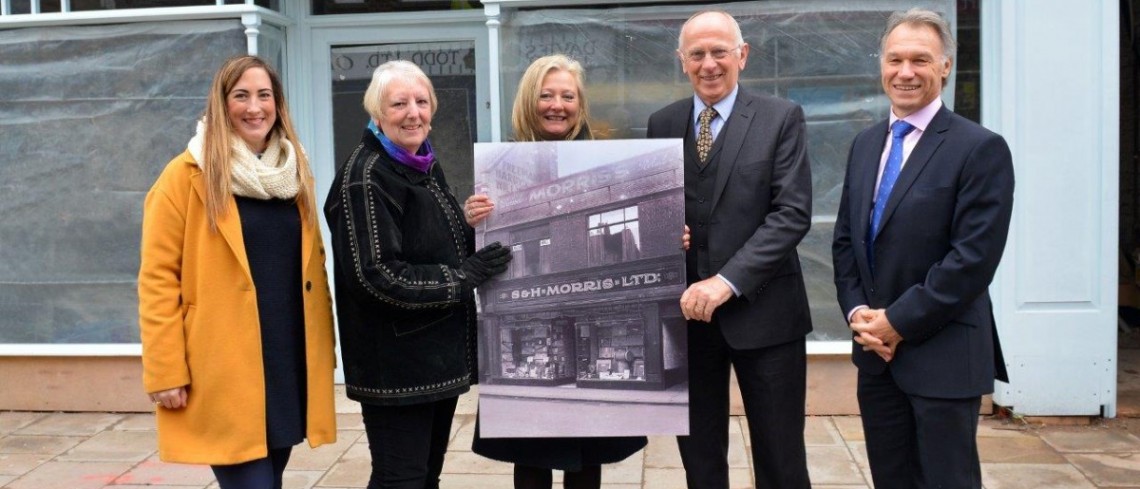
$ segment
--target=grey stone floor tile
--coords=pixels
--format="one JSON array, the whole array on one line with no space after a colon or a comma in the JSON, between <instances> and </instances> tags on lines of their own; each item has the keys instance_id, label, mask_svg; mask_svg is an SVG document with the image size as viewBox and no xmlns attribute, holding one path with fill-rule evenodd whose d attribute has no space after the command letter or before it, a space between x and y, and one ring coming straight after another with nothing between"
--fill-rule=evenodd
<instances>
[{"instance_id":1,"label":"grey stone floor tile","mask_svg":"<svg viewBox=\"0 0 1140 489\"><path fill-rule=\"evenodd\" d=\"M0 454L19 453L44 454L53 456L64 452L83 441L83 437L63 436L42 436L8 435L0 439Z\"/></svg>"},{"instance_id":2,"label":"grey stone floor tile","mask_svg":"<svg viewBox=\"0 0 1140 489\"><path fill-rule=\"evenodd\" d=\"M336 415L337 431L362 431L365 429L361 414L357 413L338 413Z\"/></svg>"},{"instance_id":3,"label":"grey stone floor tile","mask_svg":"<svg viewBox=\"0 0 1140 489\"><path fill-rule=\"evenodd\" d=\"M863 476L846 446L809 446L807 450L809 472L813 485L822 484L845 485L856 485L864 483Z\"/></svg>"},{"instance_id":4,"label":"grey stone floor tile","mask_svg":"<svg viewBox=\"0 0 1140 489\"><path fill-rule=\"evenodd\" d=\"M63 461L92 461L115 462L139 462L154 454L157 449L157 441L153 432L125 431L105 431L89 438L55 459Z\"/></svg>"},{"instance_id":5,"label":"grey stone floor tile","mask_svg":"<svg viewBox=\"0 0 1140 489\"><path fill-rule=\"evenodd\" d=\"M324 471L320 470L311 471L293 470L286 470L283 475L282 485L284 489L311 489L320 479L324 475Z\"/></svg>"},{"instance_id":6,"label":"grey stone floor tile","mask_svg":"<svg viewBox=\"0 0 1140 489\"><path fill-rule=\"evenodd\" d=\"M686 489L686 480L684 470L680 468L645 468L645 478L643 486L646 488L659 489Z\"/></svg>"},{"instance_id":7,"label":"grey stone floor tile","mask_svg":"<svg viewBox=\"0 0 1140 489\"><path fill-rule=\"evenodd\" d=\"M1129 453L1125 454L1115 453L1113 454L1068 454L1064 457L1075 466L1098 487L1119 486L1140 487L1140 453Z\"/></svg>"},{"instance_id":8,"label":"grey stone floor tile","mask_svg":"<svg viewBox=\"0 0 1140 489\"><path fill-rule=\"evenodd\" d=\"M980 459L982 463L1028 463L1041 464L1064 463L1063 457L1037 437L989 437L977 439Z\"/></svg>"},{"instance_id":9,"label":"grey stone floor tile","mask_svg":"<svg viewBox=\"0 0 1140 489\"><path fill-rule=\"evenodd\" d=\"M727 457L730 468L744 468L746 469L750 467L750 456L747 450L742 427L738 421L743 417L732 417L729 422L729 444Z\"/></svg>"},{"instance_id":10,"label":"grey stone floor tile","mask_svg":"<svg viewBox=\"0 0 1140 489\"><path fill-rule=\"evenodd\" d=\"M729 479L730 489L754 489L754 483L751 470L747 468L734 468L730 467L729 472ZM657 486L646 486L655 488Z\"/></svg>"},{"instance_id":11,"label":"grey stone floor tile","mask_svg":"<svg viewBox=\"0 0 1140 489\"><path fill-rule=\"evenodd\" d=\"M115 483L120 484L153 485L181 485L203 487L214 481L214 477L210 467L203 465L179 464L162 462L155 456L151 456L122 475Z\"/></svg>"},{"instance_id":12,"label":"grey stone floor tile","mask_svg":"<svg viewBox=\"0 0 1140 489\"><path fill-rule=\"evenodd\" d=\"M185 485L163 485L159 486L149 485L121 484L116 484L105 486L105 489L203 489L203 487L209 488L212 486L193 485L189 486Z\"/></svg>"},{"instance_id":13,"label":"grey stone floor tile","mask_svg":"<svg viewBox=\"0 0 1140 489\"><path fill-rule=\"evenodd\" d=\"M124 419L124 415L108 413L55 413L46 416L13 432L19 435L60 435L91 436Z\"/></svg>"},{"instance_id":14,"label":"grey stone floor tile","mask_svg":"<svg viewBox=\"0 0 1140 489\"><path fill-rule=\"evenodd\" d=\"M832 422L830 417L818 416L810 416L805 419L805 431L804 436L806 445L810 446L815 445L843 445L842 438Z\"/></svg>"},{"instance_id":15,"label":"grey stone floor tile","mask_svg":"<svg viewBox=\"0 0 1140 489\"><path fill-rule=\"evenodd\" d=\"M122 431L147 431L154 432L156 429L156 423L154 414L133 414L125 415L124 418L110 428L111 430Z\"/></svg>"},{"instance_id":16,"label":"grey stone floor tile","mask_svg":"<svg viewBox=\"0 0 1140 489\"><path fill-rule=\"evenodd\" d=\"M742 416L737 417L741 428L741 432L746 448L751 449L750 427L746 417Z\"/></svg>"},{"instance_id":17,"label":"grey stone floor tile","mask_svg":"<svg viewBox=\"0 0 1140 489\"><path fill-rule=\"evenodd\" d=\"M27 412L0 412L0 435L11 433L40 419L47 415L43 413Z\"/></svg>"},{"instance_id":18,"label":"grey stone floor tile","mask_svg":"<svg viewBox=\"0 0 1140 489\"><path fill-rule=\"evenodd\" d=\"M472 386L471 390L460 396L458 400L455 415L474 415L477 413L478 401L478 394L479 386Z\"/></svg>"},{"instance_id":19,"label":"grey stone floor tile","mask_svg":"<svg viewBox=\"0 0 1140 489\"><path fill-rule=\"evenodd\" d=\"M987 437L1017 437L1036 436L1030 427L1018 422L1005 419L1000 419L992 417L980 417L977 436L980 438Z\"/></svg>"},{"instance_id":20,"label":"grey stone floor tile","mask_svg":"<svg viewBox=\"0 0 1140 489\"><path fill-rule=\"evenodd\" d=\"M832 421L842 437L846 442L859 441L864 441L864 437L861 418L857 416L834 416Z\"/></svg>"},{"instance_id":21,"label":"grey stone floor tile","mask_svg":"<svg viewBox=\"0 0 1140 489\"><path fill-rule=\"evenodd\" d=\"M502 474L509 475L513 474L513 464L498 461L483 457L472 452L449 452L444 462L443 474Z\"/></svg>"},{"instance_id":22,"label":"grey stone floor tile","mask_svg":"<svg viewBox=\"0 0 1140 489\"><path fill-rule=\"evenodd\" d=\"M987 489L1095 489L1095 486L1078 470L1069 464L1002 464L982 463L983 486Z\"/></svg>"},{"instance_id":23,"label":"grey stone floor tile","mask_svg":"<svg viewBox=\"0 0 1140 489\"><path fill-rule=\"evenodd\" d=\"M452 427L452 434L449 445L449 451L471 451L472 443L474 436L474 429L476 421L476 416L457 416L453 422Z\"/></svg>"},{"instance_id":24,"label":"grey stone floor tile","mask_svg":"<svg viewBox=\"0 0 1140 489\"><path fill-rule=\"evenodd\" d=\"M52 455L36 454L0 454L0 475L6 475L17 476L22 475L32 470L51 459Z\"/></svg>"},{"instance_id":25,"label":"grey stone floor tile","mask_svg":"<svg viewBox=\"0 0 1140 489\"><path fill-rule=\"evenodd\" d=\"M1074 429L1070 428L1044 429L1040 430L1038 434L1043 441L1062 453L1074 453L1078 452L1093 453L1122 452L1140 452L1140 439L1135 435L1121 431L1093 427L1093 428Z\"/></svg>"},{"instance_id":26,"label":"grey stone floor tile","mask_svg":"<svg viewBox=\"0 0 1140 489\"><path fill-rule=\"evenodd\" d=\"M634 484L638 485L642 484L644 466L645 450L643 449L633 454L624 460L616 463L604 465L602 471L602 482L613 484Z\"/></svg>"},{"instance_id":27,"label":"grey stone floor tile","mask_svg":"<svg viewBox=\"0 0 1140 489\"><path fill-rule=\"evenodd\" d=\"M16 478L16 476L2 475L0 475L0 487L9 487L7 484L12 481Z\"/></svg>"},{"instance_id":28,"label":"grey stone floor tile","mask_svg":"<svg viewBox=\"0 0 1140 489\"><path fill-rule=\"evenodd\" d=\"M317 483L315 487L365 487L371 474L370 454L366 445L358 443L352 445L336 463L327 471L322 479Z\"/></svg>"},{"instance_id":29,"label":"grey stone floor tile","mask_svg":"<svg viewBox=\"0 0 1140 489\"><path fill-rule=\"evenodd\" d=\"M7 489L99 489L114 482L131 467L131 463L97 462L71 462L49 461L6 485Z\"/></svg>"},{"instance_id":30,"label":"grey stone floor tile","mask_svg":"<svg viewBox=\"0 0 1140 489\"><path fill-rule=\"evenodd\" d=\"M345 393L345 386L342 384L334 385L334 408L335 412L345 414L352 413L359 414L361 411L361 406L358 402L348 399Z\"/></svg>"},{"instance_id":31,"label":"grey stone floor tile","mask_svg":"<svg viewBox=\"0 0 1140 489\"><path fill-rule=\"evenodd\" d=\"M294 448L291 454L287 468L288 470L311 471L326 471L335 463L363 436L361 432L353 431L338 431L337 441L335 443L323 445L314 449L304 443Z\"/></svg>"},{"instance_id":32,"label":"grey stone floor tile","mask_svg":"<svg viewBox=\"0 0 1140 489\"><path fill-rule=\"evenodd\" d=\"M444 474L441 478L440 485L440 489L513 489L513 478L511 475L493 474Z\"/></svg>"},{"instance_id":33,"label":"grey stone floor tile","mask_svg":"<svg viewBox=\"0 0 1140 489\"><path fill-rule=\"evenodd\" d=\"M647 468L683 468L677 444L676 437L670 436L650 436L645 452L644 466Z\"/></svg>"}]
</instances>

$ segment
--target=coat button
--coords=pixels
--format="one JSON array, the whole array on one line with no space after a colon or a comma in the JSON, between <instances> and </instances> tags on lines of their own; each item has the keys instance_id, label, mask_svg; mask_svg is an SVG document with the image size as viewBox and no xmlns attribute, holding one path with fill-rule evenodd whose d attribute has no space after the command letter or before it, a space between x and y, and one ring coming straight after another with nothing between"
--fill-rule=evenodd
<instances>
[{"instance_id":1,"label":"coat button","mask_svg":"<svg viewBox=\"0 0 1140 489\"><path fill-rule=\"evenodd\" d=\"M306 281L305 286L306 291L311 291L312 286L311 281Z\"/></svg>"},{"instance_id":2,"label":"coat button","mask_svg":"<svg viewBox=\"0 0 1140 489\"><path fill-rule=\"evenodd\" d=\"M323 246L319 248L319 252L321 256L325 255L325 250Z\"/></svg>"}]
</instances>

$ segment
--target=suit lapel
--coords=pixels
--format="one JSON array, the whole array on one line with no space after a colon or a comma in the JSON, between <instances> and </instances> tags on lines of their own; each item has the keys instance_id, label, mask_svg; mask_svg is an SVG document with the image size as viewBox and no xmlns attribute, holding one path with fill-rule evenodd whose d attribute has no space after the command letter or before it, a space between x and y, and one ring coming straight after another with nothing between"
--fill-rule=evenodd
<instances>
[{"instance_id":1,"label":"suit lapel","mask_svg":"<svg viewBox=\"0 0 1140 489\"><path fill-rule=\"evenodd\" d=\"M219 218L216 224L219 232L223 237L246 275L252 284L252 276L245 248L240 219L235 199L231 197L228 202L225 214ZM200 173L190 180L195 193L202 202L203 208L205 208L205 190L203 186L204 175Z\"/></svg>"},{"instance_id":2,"label":"suit lapel","mask_svg":"<svg viewBox=\"0 0 1140 489\"><path fill-rule=\"evenodd\" d=\"M689 132L691 125L693 107L690 99L689 104L679 104L675 115L669 118L670 124L668 137L680 138L685 139L684 145L685 157L685 161L698 162L699 158L695 148L695 144L692 144L686 139L690 137Z\"/></svg>"},{"instance_id":3,"label":"suit lapel","mask_svg":"<svg viewBox=\"0 0 1140 489\"><path fill-rule=\"evenodd\" d=\"M738 94L729 119L722 128L718 138L720 157L714 152L712 157L719 158L717 165L717 176L710 208L715 209L732 172L748 131L755 118L756 110L753 106L754 99L740 90Z\"/></svg>"},{"instance_id":4,"label":"suit lapel","mask_svg":"<svg viewBox=\"0 0 1140 489\"><path fill-rule=\"evenodd\" d=\"M947 130L949 125L948 110L943 106L936 115L905 162L889 198L880 223L880 231L888 225L891 217L910 188L914 183L944 139L941 134Z\"/></svg>"},{"instance_id":5,"label":"suit lapel","mask_svg":"<svg viewBox=\"0 0 1140 489\"><path fill-rule=\"evenodd\" d=\"M860 176L860 187L851 189L854 196L858 199L855 207L853 232L857 230L862 233L866 233L869 228L870 214L876 191L876 185L881 157L887 134L887 120L874 125L870 133L872 137L866 138L861 146L854 149L854 163L860 165L857 172Z\"/></svg>"},{"instance_id":6,"label":"suit lapel","mask_svg":"<svg viewBox=\"0 0 1140 489\"><path fill-rule=\"evenodd\" d=\"M887 136L887 120L873 126L870 130L868 138L856 139L857 146L852 149L852 165L857 165L851 170L855 176L850 193L852 201L851 227L852 241L857 252L855 256L862 277L872 277L870 265L867 259L867 239L871 238L868 233L871 210L874 198L879 163Z\"/></svg>"}]
</instances>

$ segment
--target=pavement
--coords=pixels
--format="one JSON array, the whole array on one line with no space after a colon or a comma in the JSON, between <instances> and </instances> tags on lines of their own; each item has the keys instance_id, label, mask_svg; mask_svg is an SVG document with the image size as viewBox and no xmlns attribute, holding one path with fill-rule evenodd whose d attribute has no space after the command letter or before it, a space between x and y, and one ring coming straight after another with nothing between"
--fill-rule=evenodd
<instances>
[{"instance_id":1,"label":"pavement","mask_svg":"<svg viewBox=\"0 0 1140 489\"><path fill-rule=\"evenodd\" d=\"M0 412L0 487L15 489L154 489L217 489L209 467L161 463L157 458L153 414ZM1140 487L1140 418L1097 419L1075 418L1086 423L1080 426L1039 425L1023 418L1003 419L980 416L978 437L984 484L987 489L1105 488ZM284 476L286 489L341 489L365 487L371 467L358 405L339 393L337 403L338 443L313 449L303 445L296 447ZM857 416L808 416L805 433L811 477L815 488L872 488L860 420ZM512 488L511 465L485 459L470 452L475 418L477 392L462 396L454 421L452 437L442 477L442 488ZM684 475L674 437L651 437L647 447L625 461L603 468L603 489L667 489L684 487ZM731 418L729 458L732 488L752 488L747 421L742 417Z\"/></svg>"}]
</instances>

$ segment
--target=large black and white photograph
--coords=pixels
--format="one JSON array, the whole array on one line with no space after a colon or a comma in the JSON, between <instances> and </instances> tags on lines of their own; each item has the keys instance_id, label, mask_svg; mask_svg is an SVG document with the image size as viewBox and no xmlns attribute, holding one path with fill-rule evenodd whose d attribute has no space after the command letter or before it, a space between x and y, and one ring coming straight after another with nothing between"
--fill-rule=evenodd
<instances>
[{"instance_id":1,"label":"large black and white photograph","mask_svg":"<svg viewBox=\"0 0 1140 489\"><path fill-rule=\"evenodd\" d=\"M680 139L485 143L475 144L475 192L488 195L496 206L492 215L476 227L478 248L497 241L510 248L512 259L507 272L479 286L480 423L482 437L574 437L688 434L688 397L686 324L677 302L686 285L681 238L684 228L683 151Z\"/></svg>"}]
</instances>

